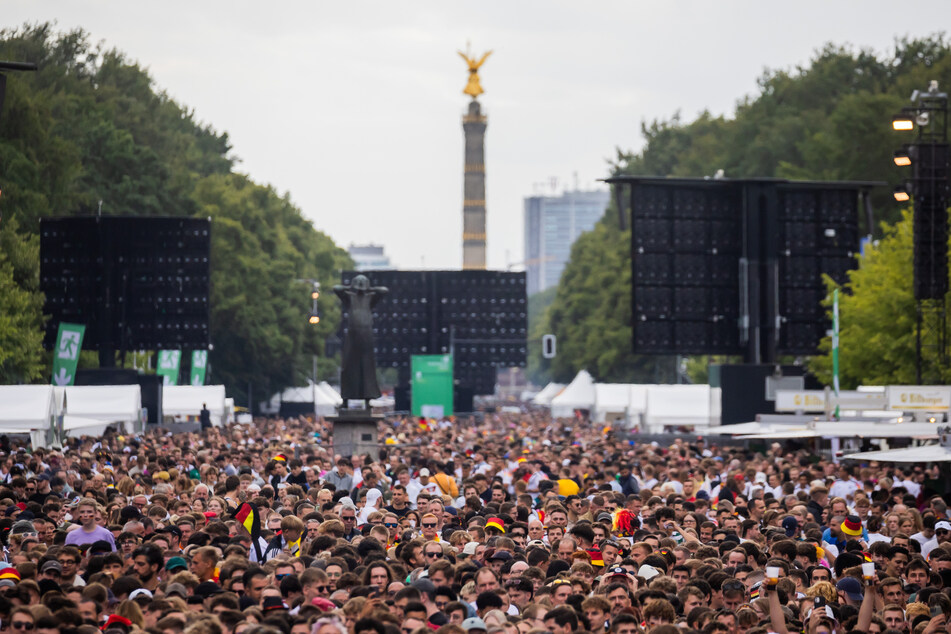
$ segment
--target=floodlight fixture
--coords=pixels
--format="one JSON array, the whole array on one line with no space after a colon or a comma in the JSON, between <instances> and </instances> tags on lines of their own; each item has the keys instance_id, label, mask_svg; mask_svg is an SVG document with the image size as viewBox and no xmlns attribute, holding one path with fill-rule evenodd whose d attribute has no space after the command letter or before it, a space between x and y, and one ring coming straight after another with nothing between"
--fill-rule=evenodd
<instances>
[{"instance_id":1,"label":"floodlight fixture","mask_svg":"<svg viewBox=\"0 0 951 634\"><path fill-rule=\"evenodd\" d=\"M892 126L894 131L910 131L914 129L915 121L913 117L910 114L905 113L892 116Z\"/></svg>"},{"instance_id":2,"label":"floodlight fixture","mask_svg":"<svg viewBox=\"0 0 951 634\"><path fill-rule=\"evenodd\" d=\"M893 159L896 166L902 167L906 167L912 165L912 161L911 157L909 153L906 149L895 150Z\"/></svg>"}]
</instances>

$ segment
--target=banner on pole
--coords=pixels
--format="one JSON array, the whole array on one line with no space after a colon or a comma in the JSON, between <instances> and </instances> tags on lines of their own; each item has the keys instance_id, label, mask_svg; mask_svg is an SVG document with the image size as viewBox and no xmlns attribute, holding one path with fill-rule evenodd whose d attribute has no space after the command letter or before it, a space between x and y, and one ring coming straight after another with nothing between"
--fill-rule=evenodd
<instances>
[{"instance_id":1,"label":"banner on pole","mask_svg":"<svg viewBox=\"0 0 951 634\"><path fill-rule=\"evenodd\" d=\"M413 415L428 418L440 418L453 414L453 356L448 355L411 355L411 362L412 377L411 382L411 407Z\"/></svg>"},{"instance_id":2,"label":"banner on pole","mask_svg":"<svg viewBox=\"0 0 951 634\"><path fill-rule=\"evenodd\" d=\"M160 350L158 353L158 361L156 373L164 377L164 385L169 386L177 386L180 368L181 354L181 350Z\"/></svg>"},{"instance_id":3,"label":"banner on pole","mask_svg":"<svg viewBox=\"0 0 951 634\"><path fill-rule=\"evenodd\" d=\"M202 386L205 384L207 364L208 354L207 350L193 350L191 358L190 385L195 386Z\"/></svg>"},{"instance_id":4,"label":"banner on pole","mask_svg":"<svg viewBox=\"0 0 951 634\"><path fill-rule=\"evenodd\" d=\"M53 357L52 377L51 383L60 386L73 386L85 329L85 325L60 322Z\"/></svg>"}]
</instances>

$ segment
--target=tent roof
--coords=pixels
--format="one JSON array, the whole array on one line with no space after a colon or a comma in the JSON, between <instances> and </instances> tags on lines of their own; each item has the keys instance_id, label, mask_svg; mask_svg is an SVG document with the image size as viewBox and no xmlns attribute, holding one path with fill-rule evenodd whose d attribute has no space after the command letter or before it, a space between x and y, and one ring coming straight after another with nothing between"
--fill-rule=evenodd
<instances>
[{"instance_id":1,"label":"tent roof","mask_svg":"<svg viewBox=\"0 0 951 634\"><path fill-rule=\"evenodd\" d=\"M44 428L48 427L51 416L56 414L53 385L0 385L0 403L4 403L0 410L0 427L7 431L17 428L29 430L40 426Z\"/></svg>"},{"instance_id":2,"label":"tent roof","mask_svg":"<svg viewBox=\"0 0 951 634\"><path fill-rule=\"evenodd\" d=\"M594 404L595 398L595 391L594 382L590 374L585 370L581 370L572 381L562 392L552 399L551 404L557 406L564 408L589 408Z\"/></svg>"},{"instance_id":3,"label":"tent roof","mask_svg":"<svg viewBox=\"0 0 951 634\"><path fill-rule=\"evenodd\" d=\"M65 388L65 410L67 414L86 418L90 418L109 423L122 421L126 422L137 421L141 415L141 388L137 385L111 385L107 386L70 386Z\"/></svg>"},{"instance_id":4,"label":"tent roof","mask_svg":"<svg viewBox=\"0 0 951 634\"><path fill-rule=\"evenodd\" d=\"M611 411L616 412L625 411L629 408L631 400L631 386L627 384L605 384L599 383L595 385L595 407L601 411Z\"/></svg>"},{"instance_id":5,"label":"tent roof","mask_svg":"<svg viewBox=\"0 0 951 634\"><path fill-rule=\"evenodd\" d=\"M163 414L173 416L179 414L192 413L196 414L201 411L202 404L205 404L211 415L223 415L225 403L225 387L221 385L213 385L199 386L183 385L181 386L164 386L163 391Z\"/></svg>"},{"instance_id":6,"label":"tent roof","mask_svg":"<svg viewBox=\"0 0 951 634\"><path fill-rule=\"evenodd\" d=\"M951 447L935 444L891 450L865 452L846 455L842 458L848 460L911 463L951 462Z\"/></svg>"},{"instance_id":7,"label":"tent roof","mask_svg":"<svg viewBox=\"0 0 951 634\"><path fill-rule=\"evenodd\" d=\"M533 403L537 405L549 405L554 398L563 391L566 385L559 383L551 382L543 388L540 392L536 394L532 400Z\"/></svg>"},{"instance_id":8,"label":"tent roof","mask_svg":"<svg viewBox=\"0 0 951 634\"><path fill-rule=\"evenodd\" d=\"M938 432L935 424L925 423L881 423L866 421L862 422L840 421L821 421L809 426L797 425L785 428L739 436L740 439L773 439L796 438L835 437L890 438L932 438L937 437Z\"/></svg>"},{"instance_id":9,"label":"tent roof","mask_svg":"<svg viewBox=\"0 0 951 634\"><path fill-rule=\"evenodd\" d=\"M328 383L326 381L322 381L316 385L318 389L327 397L329 402L335 405L342 405L343 400L339 393Z\"/></svg>"}]
</instances>

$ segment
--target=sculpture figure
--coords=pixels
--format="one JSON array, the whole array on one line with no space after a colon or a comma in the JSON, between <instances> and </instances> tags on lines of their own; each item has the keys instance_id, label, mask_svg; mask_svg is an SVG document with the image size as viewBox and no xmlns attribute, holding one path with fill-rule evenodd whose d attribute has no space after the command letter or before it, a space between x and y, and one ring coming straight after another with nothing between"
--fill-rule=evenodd
<instances>
[{"instance_id":1,"label":"sculpture figure","mask_svg":"<svg viewBox=\"0 0 951 634\"><path fill-rule=\"evenodd\" d=\"M481 66L491 54L491 50L487 52L478 60L470 54L468 46L466 53L458 51L458 54L466 61L469 71L469 77L467 85L462 93L469 95L474 99L484 92L481 86L478 74L478 71Z\"/></svg>"},{"instance_id":2,"label":"sculpture figure","mask_svg":"<svg viewBox=\"0 0 951 634\"><path fill-rule=\"evenodd\" d=\"M352 399L361 399L365 400L377 398L381 395L377 379L373 337L372 316L371 310L388 291L387 287L370 287L368 278L363 275L356 275L349 286L336 284L333 289L340 299L345 310L349 312L348 327L343 344L341 380L341 396L345 404Z\"/></svg>"}]
</instances>

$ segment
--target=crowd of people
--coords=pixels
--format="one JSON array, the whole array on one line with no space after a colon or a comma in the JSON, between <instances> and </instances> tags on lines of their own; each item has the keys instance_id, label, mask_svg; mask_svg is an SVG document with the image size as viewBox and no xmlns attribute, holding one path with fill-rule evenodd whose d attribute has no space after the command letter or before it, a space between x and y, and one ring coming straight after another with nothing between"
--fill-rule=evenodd
<instances>
[{"instance_id":1,"label":"crowd of people","mask_svg":"<svg viewBox=\"0 0 951 634\"><path fill-rule=\"evenodd\" d=\"M554 421L541 411L435 422L403 417L383 424L379 456L341 456L333 453L331 424L319 419L274 419L174 435L163 430L73 440L66 448L32 450L0 438L0 533L4 546L0 575L0 631L4 634L406 634L598 633L811 634L933 634L951 631L951 526L943 493L949 482L933 466L844 465L792 446L730 447L688 434L664 446L578 419Z\"/></svg>"}]
</instances>

